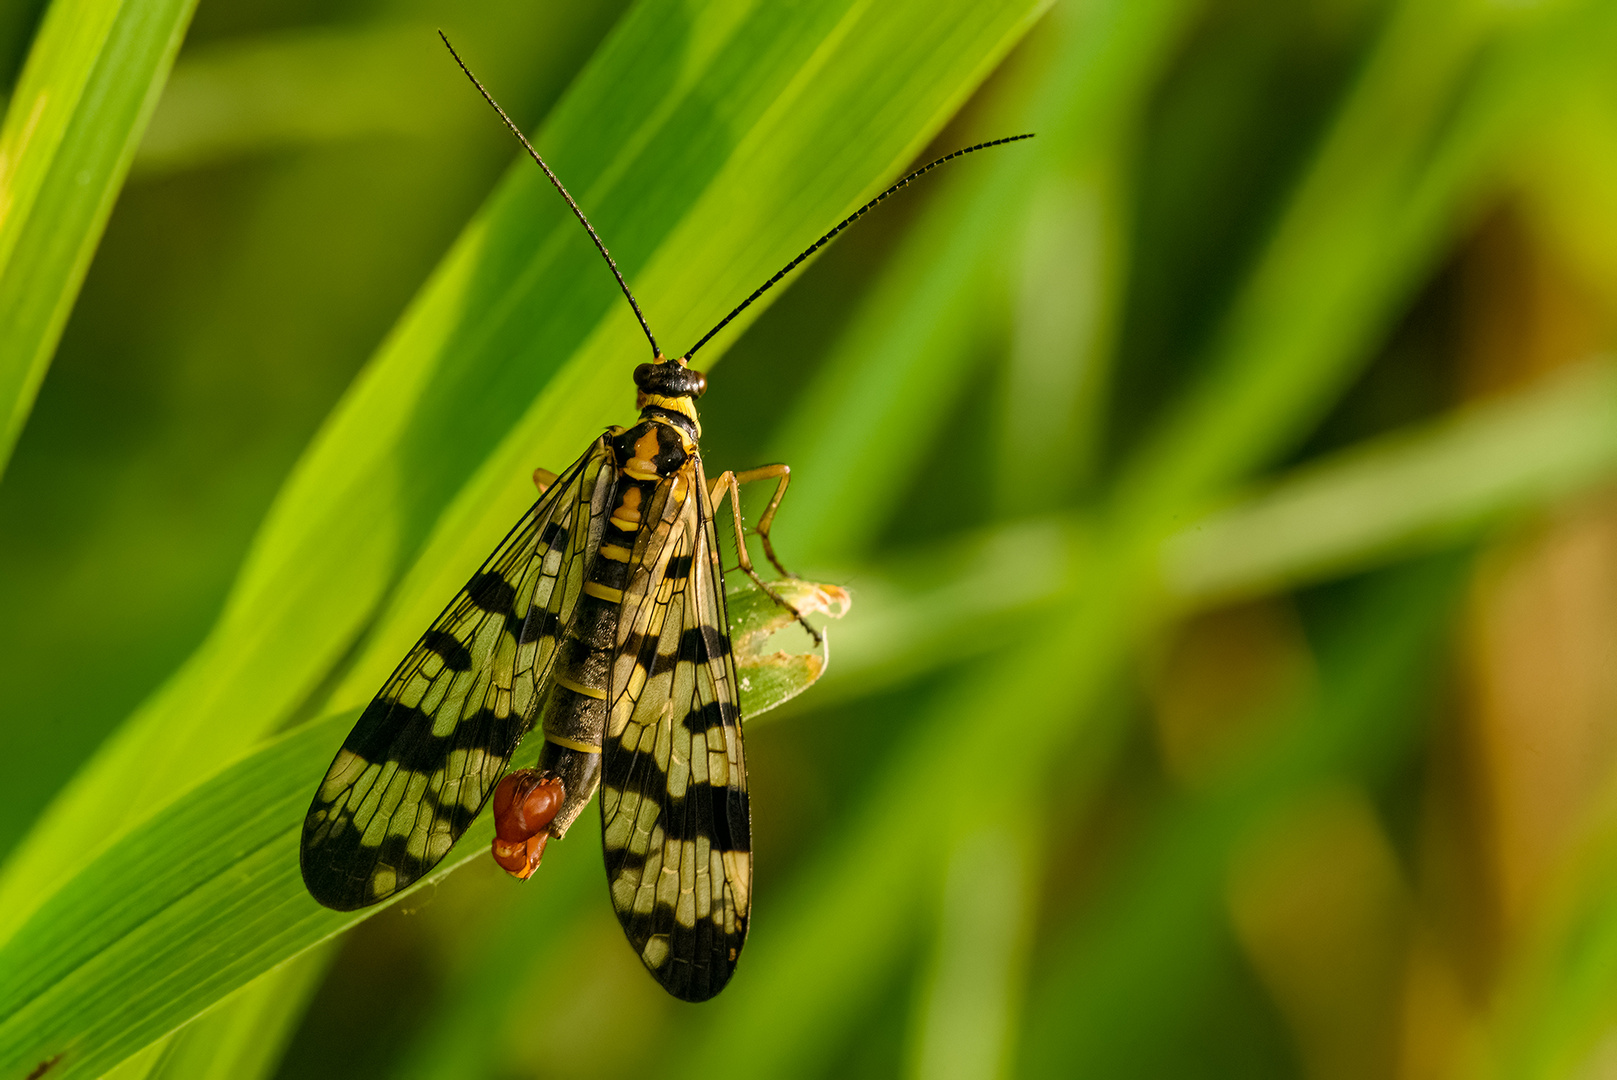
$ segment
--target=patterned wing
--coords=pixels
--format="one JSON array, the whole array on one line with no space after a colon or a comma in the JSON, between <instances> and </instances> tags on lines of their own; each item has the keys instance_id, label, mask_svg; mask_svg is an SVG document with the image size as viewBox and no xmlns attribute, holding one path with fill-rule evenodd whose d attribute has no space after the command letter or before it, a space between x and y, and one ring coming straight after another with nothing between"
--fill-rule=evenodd
<instances>
[{"instance_id":1,"label":"patterned wing","mask_svg":"<svg viewBox=\"0 0 1617 1080\"><path fill-rule=\"evenodd\" d=\"M747 934L751 883L750 819L735 675L711 504L699 459L693 455L682 471L662 485L639 538L631 563L635 570L625 594L609 691L610 712L603 745L601 799L606 867L611 900L627 936L649 970L669 992L686 1001L703 1001L720 992L730 977Z\"/></svg>"},{"instance_id":2,"label":"patterned wing","mask_svg":"<svg viewBox=\"0 0 1617 1080\"><path fill-rule=\"evenodd\" d=\"M358 720L317 791L304 824L300 858L306 887L322 905L347 911L381 901L412 884L438 863L481 810L542 703L541 690L550 676L560 629L571 619L602 529L616 474L610 446L602 438L542 496L414 646Z\"/></svg>"}]
</instances>

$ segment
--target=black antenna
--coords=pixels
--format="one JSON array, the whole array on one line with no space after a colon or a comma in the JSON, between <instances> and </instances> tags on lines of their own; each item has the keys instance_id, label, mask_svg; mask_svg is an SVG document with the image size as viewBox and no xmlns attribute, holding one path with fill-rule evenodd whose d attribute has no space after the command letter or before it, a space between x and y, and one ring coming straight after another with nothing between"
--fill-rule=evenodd
<instances>
[{"instance_id":1,"label":"black antenna","mask_svg":"<svg viewBox=\"0 0 1617 1080\"><path fill-rule=\"evenodd\" d=\"M586 229L597 248L607 263L634 312L653 350L655 359L662 360L662 354L637 302L607 249L576 202L529 141L471 71L456 51L443 31L438 33L457 64L484 98L498 114L508 128L519 140Z\"/></svg>"},{"instance_id":2,"label":"black antenna","mask_svg":"<svg viewBox=\"0 0 1617 1080\"><path fill-rule=\"evenodd\" d=\"M981 143L955 151L931 162L905 176L840 222L787 264L743 301L710 330L684 355L683 360L687 361L718 332L798 265L881 202L931 170L953 159L981 150L1034 137L1032 132Z\"/></svg>"}]
</instances>

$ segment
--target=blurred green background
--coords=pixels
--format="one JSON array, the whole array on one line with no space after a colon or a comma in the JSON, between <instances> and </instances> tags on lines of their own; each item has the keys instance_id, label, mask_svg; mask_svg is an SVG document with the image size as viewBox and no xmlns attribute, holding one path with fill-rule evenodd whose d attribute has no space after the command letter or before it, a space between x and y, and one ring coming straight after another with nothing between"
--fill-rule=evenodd
<instances>
[{"instance_id":1,"label":"blurred green background","mask_svg":"<svg viewBox=\"0 0 1617 1080\"><path fill-rule=\"evenodd\" d=\"M0 501L0 1076L459 1078L667 1076L1617 1077L1617 361L1617 7L1604 0L1016 0L509 2L239 0L232 5L15 0L0 7L0 405L11 418ZM644 341L585 237L441 50L438 26L536 141L611 245L666 350L684 349L777 266L910 165L976 141L1033 129L1039 138L964 159L890 201L704 350L703 449L710 471L787 460L795 480L773 536L788 566L853 593L820 684L747 728L758 885L748 952L726 994L702 1007L667 999L621 942L588 820L520 887L480 856L379 913L324 913L297 885L296 825L353 712L530 499L532 467L563 468L603 423L628 421Z\"/></svg>"}]
</instances>

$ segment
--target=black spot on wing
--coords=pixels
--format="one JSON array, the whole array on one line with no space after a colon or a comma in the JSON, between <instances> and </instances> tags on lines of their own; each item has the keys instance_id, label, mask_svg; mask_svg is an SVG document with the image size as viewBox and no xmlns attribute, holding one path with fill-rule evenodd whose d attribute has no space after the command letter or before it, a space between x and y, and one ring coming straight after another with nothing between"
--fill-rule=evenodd
<instances>
[{"instance_id":1,"label":"black spot on wing","mask_svg":"<svg viewBox=\"0 0 1617 1080\"><path fill-rule=\"evenodd\" d=\"M703 625L686 628L682 633L677 650L680 658L690 660L701 665L705 665L715 658L721 658L729 654L731 647L727 636L713 626Z\"/></svg>"},{"instance_id":2,"label":"black spot on wing","mask_svg":"<svg viewBox=\"0 0 1617 1080\"><path fill-rule=\"evenodd\" d=\"M472 663L471 653L454 634L435 628L427 631L421 640L421 645L440 657L445 667L452 671L460 672L470 670Z\"/></svg>"},{"instance_id":3,"label":"black spot on wing","mask_svg":"<svg viewBox=\"0 0 1617 1080\"><path fill-rule=\"evenodd\" d=\"M708 641L701 627L692 627L682 631L677 650L679 657L704 665L708 663L710 656Z\"/></svg>"},{"instance_id":4,"label":"black spot on wing","mask_svg":"<svg viewBox=\"0 0 1617 1080\"><path fill-rule=\"evenodd\" d=\"M485 756L509 757L525 726L521 718L513 715L500 718L487 708L480 709L442 737L433 734L433 718L422 710L377 698L363 713L343 745L345 749L371 764L395 763L399 769L429 776L444 766L452 752L481 750Z\"/></svg>"},{"instance_id":5,"label":"black spot on wing","mask_svg":"<svg viewBox=\"0 0 1617 1080\"><path fill-rule=\"evenodd\" d=\"M491 570L479 572L468 584L465 591L470 602L484 612L500 614L511 614L516 596L516 589L501 573Z\"/></svg>"},{"instance_id":6,"label":"black spot on wing","mask_svg":"<svg viewBox=\"0 0 1617 1080\"><path fill-rule=\"evenodd\" d=\"M631 804L637 798L662 807L658 820L670 840L693 840L705 835L716 849L723 851L750 851L750 805L748 793L744 790L690 781L683 795L677 796L668 791L667 775L647 759L642 759L636 768L624 769L609 757L603 764L603 785L621 793Z\"/></svg>"},{"instance_id":7,"label":"black spot on wing","mask_svg":"<svg viewBox=\"0 0 1617 1080\"><path fill-rule=\"evenodd\" d=\"M407 851L408 837L399 835L387 835L378 848L378 862L394 868L400 880L409 881L416 881L432 868L425 860L412 855Z\"/></svg>"},{"instance_id":8,"label":"black spot on wing","mask_svg":"<svg viewBox=\"0 0 1617 1080\"><path fill-rule=\"evenodd\" d=\"M725 702L715 700L691 710L681 718L680 723L690 733L703 733L724 723L728 712L734 720L734 707Z\"/></svg>"},{"instance_id":9,"label":"black spot on wing","mask_svg":"<svg viewBox=\"0 0 1617 1080\"><path fill-rule=\"evenodd\" d=\"M677 581L684 580L689 576L692 564L692 558L688 555L676 555L669 558L666 570L666 578Z\"/></svg>"},{"instance_id":10,"label":"black spot on wing","mask_svg":"<svg viewBox=\"0 0 1617 1080\"><path fill-rule=\"evenodd\" d=\"M530 606L528 618L517 635L517 640L524 644L555 636L559 628L559 618L557 613L539 605L535 604Z\"/></svg>"}]
</instances>

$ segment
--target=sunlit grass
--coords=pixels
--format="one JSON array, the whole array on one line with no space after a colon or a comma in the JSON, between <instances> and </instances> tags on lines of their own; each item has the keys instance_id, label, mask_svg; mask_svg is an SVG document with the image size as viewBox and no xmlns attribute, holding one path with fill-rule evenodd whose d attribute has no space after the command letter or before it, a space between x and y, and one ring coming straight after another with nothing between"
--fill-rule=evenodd
<instances>
[{"instance_id":1,"label":"sunlit grass","mask_svg":"<svg viewBox=\"0 0 1617 1080\"><path fill-rule=\"evenodd\" d=\"M332 748L400 654L530 500L533 467L563 468L600 426L631 415L626 375L646 349L591 246L530 164L518 157L473 215L443 213L436 266L372 318L226 307L231 332L344 326L356 374L305 447L293 411L263 413L290 440L217 618L177 670L106 676L144 701L116 723L85 708L59 722L110 737L27 823L0 874L0 1071L143 1076L882 1075L1575 1076L1599 1050L1617 993L1605 969L1614 906L1606 863L1609 703L1598 686L1612 575L1599 499L1617 470L1609 264L1565 210L1611 236L1617 12L1592 0L1520 6L1426 0L1304 5L1146 0L779 5L639 3L596 32L513 13L384 12L342 25L294 26L267 0L243 28L201 23L138 157L130 220L171 191L240 189L194 231L247 250L300 221L288 175L354 183L347 148L413 147L389 168L492 125L424 29L440 18L499 96L556 101L539 123L515 109L609 242L666 347L681 348L824 227L924 152L1031 129L1038 138L961 162L854 232L701 357L717 367L706 424L715 469L787 459L795 480L775 534L787 562L854 593L825 680L748 731L758 829L758 906L736 985L699 1011L666 1002L620 945L587 840L561 845L534 883L506 888L477 861L387 912L337 916L304 896L295 868L296 824ZM52 155L13 158L21 217L0 217L0 304L24 281L62 311L23 334L6 407L25 415L152 102L139 96L166 67L150 30L118 115L71 109L52 123L106 132L111 150L75 217L48 218ZM69 425L98 324L139 308L111 287L86 294L0 506L39 511ZM118 50L40 35L0 144L18 146L19 102ZM230 371L231 356L193 343L208 314L173 302L154 371ZM1510 821L1558 821L1554 836L1465 817L1452 774L1464 771ZM1515 716L1548 731L1541 773L1515 761ZM269 347L255 363L298 387L329 376ZM84 662L40 649L37 678L84 678ZM587 50L530 61L514 43L530 34ZM60 221L54 255L4 238ZM476 203L477 150L446 170ZM483 823L450 860L471 863L487 840ZM377 196L401 220L426 198Z\"/></svg>"}]
</instances>

